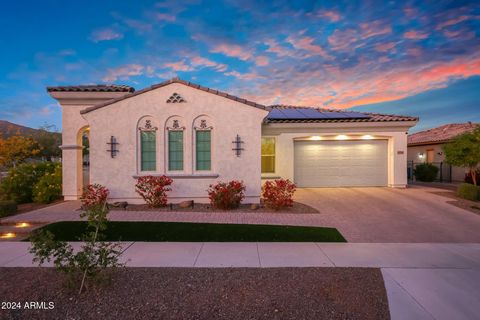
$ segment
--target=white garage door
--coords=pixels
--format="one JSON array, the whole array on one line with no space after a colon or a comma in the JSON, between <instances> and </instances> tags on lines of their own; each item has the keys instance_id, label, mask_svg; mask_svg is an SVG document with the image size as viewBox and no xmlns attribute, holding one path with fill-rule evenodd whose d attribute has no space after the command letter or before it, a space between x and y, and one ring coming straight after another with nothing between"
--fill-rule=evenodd
<instances>
[{"instance_id":1,"label":"white garage door","mask_svg":"<svg viewBox=\"0 0 480 320\"><path fill-rule=\"evenodd\" d=\"M294 153L294 179L298 187L329 187L352 186L387 186L387 140L350 141L346 141L296 141Z\"/></svg>"}]
</instances>

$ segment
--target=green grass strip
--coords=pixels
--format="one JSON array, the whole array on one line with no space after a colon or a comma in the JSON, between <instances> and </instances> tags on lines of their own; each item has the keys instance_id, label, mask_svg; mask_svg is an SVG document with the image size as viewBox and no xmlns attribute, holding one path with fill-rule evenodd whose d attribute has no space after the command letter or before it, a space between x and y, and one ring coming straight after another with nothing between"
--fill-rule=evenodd
<instances>
[{"instance_id":1,"label":"green grass strip","mask_svg":"<svg viewBox=\"0 0 480 320\"><path fill-rule=\"evenodd\" d=\"M346 242L345 238L334 228L291 226L265 225L231 224L168 222L126 222L110 221L105 233L105 241L133 241L160 242L164 241L173 242ZM50 224L42 228L53 233L56 239L66 241L78 241L87 228L87 223L79 221L69 221Z\"/></svg>"}]
</instances>

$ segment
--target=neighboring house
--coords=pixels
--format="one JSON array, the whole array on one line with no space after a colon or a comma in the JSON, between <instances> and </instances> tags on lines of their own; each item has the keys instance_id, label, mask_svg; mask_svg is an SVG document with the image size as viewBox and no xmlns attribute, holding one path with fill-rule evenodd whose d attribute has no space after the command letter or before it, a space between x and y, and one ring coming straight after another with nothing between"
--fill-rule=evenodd
<instances>
[{"instance_id":1,"label":"neighboring house","mask_svg":"<svg viewBox=\"0 0 480 320\"><path fill-rule=\"evenodd\" d=\"M78 199L82 191L82 133L89 129L90 182L108 186L112 199L141 202L134 188L137 177L147 175L166 175L175 179L169 197L173 202L190 199L206 203L208 186L216 181L243 180L246 186L246 202L259 202L262 180L280 177L291 179L300 187L380 186L403 187L407 184L406 167L407 130L416 124L417 118L412 117L317 109L302 107L276 106L269 107L175 78L139 91L127 86L108 85L86 86L48 87L48 92L62 105L63 125L63 193L66 200Z\"/></svg>"},{"instance_id":2,"label":"neighboring house","mask_svg":"<svg viewBox=\"0 0 480 320\"><path fill-rule=\"evenodd\" d=\"M410 164L427 163L431 163L439 167L441 163L445 176L450 176L450 166L445 163L445 155L442 148L443 144L450 142L456 137L460 135L474 130L479 125L469 122L465 123L449 124L408 135L408 160ZM445 180L460 181L464 181L465 174L468 170L464 168L451 166L451 179L447 179Z\"/></svg>"}]
</instances>

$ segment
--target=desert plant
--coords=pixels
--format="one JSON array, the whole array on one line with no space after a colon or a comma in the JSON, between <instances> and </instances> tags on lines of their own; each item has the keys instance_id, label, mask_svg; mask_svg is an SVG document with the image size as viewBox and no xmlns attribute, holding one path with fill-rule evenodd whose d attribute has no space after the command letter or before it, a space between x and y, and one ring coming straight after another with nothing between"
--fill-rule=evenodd
<instances>
[{"instance_id":1,"label":"desert plant","mask_svg":"<svg viewBox=\"0 0 480 320\"><path fill-rule=\"evenodd\" d=\"M57 165L53 173L45 173L38 181L33 188L33 198L34 202L41 203L50 203L62 197L62 169L61 165Z\"/></svg>"},{"instance_id":2,"label":"desert plant","mask_svg":"<svg viewBox=\"0 0 480 320\"><path fill-rule=\"evenodd\" d=\"M480 198L480 187L478 187L474 185L466 183L463 183L458 186L457 193L458 196L464 199L475 201L479 200Z\"/></svg>"},{"instance_id":3,"label":"desert plant","mask_svg":"<svg viewBox=\"0 0 480 320\"><path fill-rule=\"evenodd\" d=\"M18 203L24 203L31 202L33 197L33 188L46 173L51 173L55 172L55 168L60 165L50 162L40 162L42 163L24 164L19 165L15 168L10 169L7 176L2 180L1 187L2 191L8 199L13 200Z\"/></svg>"},{"instance_id":4,"label":"desert plant","mask_svg":"<svg viewBox=\"0 0 480 320\"><path fill-rule=\"evenodd\" d=\"M120 245L115 243L101 242L102 232L106 230L108 221L107 217L108 211L107 200L109 192L105 187L96 184L87 186L81 198L83 211L81 212L80 217L86 217L88 222L88 227L82 239L85 243L79 251L75 252L72 246L66 242L55 240L54 235L50 232L37 231L31 237L32 246L30 252L35 256L32 262L38 262L40 266L46 261L50 262L52 260L56 268L67 275L70 284L79 279L80 283L79 295L89 280L101 280L102 276L106 276L107 269L123 266L119 261L119 257L121 254L121 249Z\"/></svg>"},{"instance_id":5,"label":"desert plant","mask_svg":"<svg viewBox=\"0 0 480 320\"><path fill-rule=\"evenodd\" d=\"M435 166L431 164L427 163L422 163L424 164L419 164L415 167L414 171L414 175L416 179L417 180L425 182L431 182L435 180L437 176L439 169Z\"/></svg>"},{"instance_id":6,"label":"desert plant","mask_svg":"<svg viewBox=\"0 0 480 320\"><path fill-rule=\"evenodd\" d=\"M17 205L14 201L10 200L2 200L4 201L0 201L0 218L5 217L11 215L15 213L17 209Z\"/></svg>"},{"instance_id":7,"label":"desert plant","mask_svg":"<svg viewBox=\"0 0 480 320\"><path fill-rule=\"evenodd\" d=\"M139 177L135 186L136 191L145 201L150 207L161 207L166 205L168 200L167 195L167 191L171 191L170 185L174 182L172 179L164 175L159 177L153 176L147 176Z\"/></svg>"},{"instance_id":8,"label":"desert plant","mask_svg":"<svg viewBox=\"0 0 480 320\"><path fill-rule=\"evenodd\" d=\"M271 209L278 210L282 208L289 207L293 206L293 196L296 190L296 185L288 179L277 179L277 180L265 182L262 188L262 198L264 203L266 207Z\"/></svg>"},{"instance_id":9,"label":"desert plant","mask_svg":"<svg viewBox=\"0 0 480 320\"><path fill-rule=\"evenodd\" d=\"M214 208L227 210L232 209L239 207L240 203L244 198L244 192L246 188L242 181L233 180L226 183L224 182L219 182L213 185L210 185L208 190L207 190L209 197L211 203Z\"/></svg>"}]
</instances>

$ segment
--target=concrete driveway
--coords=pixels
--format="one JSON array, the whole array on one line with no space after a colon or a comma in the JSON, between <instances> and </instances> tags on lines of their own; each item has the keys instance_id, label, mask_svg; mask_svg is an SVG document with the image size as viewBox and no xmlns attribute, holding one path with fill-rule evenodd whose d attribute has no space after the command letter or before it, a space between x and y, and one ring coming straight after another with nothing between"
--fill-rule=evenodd
<instances>
[{"instance_id":1,"label":"concrete driveway","mask_svg":"<svg viewBox=\"0 0 480 320\"><path fill-rule=\"evenodd\" d=\"M416 186L405 189L379 188L306 188L298 189L295 200L317 208L321 213L324 226L331 226L337 228L349 242L467 242L476 243L480 242L480 215L458 208L445 202L453 200L452 199L430 193L440 189Z\"/></svg>"}]
</instances>

